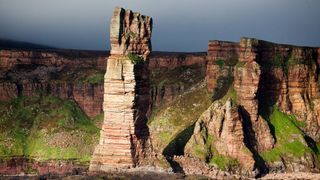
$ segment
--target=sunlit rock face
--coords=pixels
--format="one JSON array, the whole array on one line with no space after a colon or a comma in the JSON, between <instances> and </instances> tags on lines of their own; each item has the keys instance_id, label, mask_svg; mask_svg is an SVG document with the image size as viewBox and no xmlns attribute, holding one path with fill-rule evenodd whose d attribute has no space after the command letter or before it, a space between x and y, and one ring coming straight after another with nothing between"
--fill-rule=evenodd
<instances>
[{"instance_id":1,"label":"sunlit rock face","mask_svg":"<svg viewBox=\"0 0 320 180\"><path fill-rule=\"evenodd\" d=\"M152 18L130 10L126 10L122 8L116 7L114 11L113 16L111 22L110 31L111 55L126 55L129 53L139 54L145 58L150 54L151 50L151 40L152 22Z\"/></svg>"},{"instance_id":2,"label":"sunlit rock face","mask_svg":"<svg viewBox=\"0 0 320 180\"><path fill-rule=\"evenodd\" d=\"M139 13L134 13L130 10L125 10L116 6L113 14L110 31L111 53L108 60L104 83L104 101L103 105L104 119L101 132L99 145L95 149L90 166L90 171L108 171L110 170L135 167L141 165L149 150L149 131L146 124L147 120L146 115L150 105L149 85L148 56L151 51L151 39L152 19ZM134 63L129 56L133 54L137 58L142 62Z\"/></svg>"},{"instance_id":3,"label":"sunlit rock face","mask_svg":"<svg viewBox=\"0 0 320 180\"><path fill-rule=\"evenodd\" d=\"M241 38L239 43L216 41L210 41L208 50L207 59L208 60L206 77L209 91L213 92L218 98L224 96L218 93L226 92L226 89L232 87L236 96L235 100L238 106L238 111L242 118L244 137L245 144L256 157L263 152L267 152L278 146L276 134L269 123L271 115L275 108L290 115L295 116L303 125L299 128L308 136L318 143L319 139L319 81L319 48L306 47L278 44L252 38ZM298 158L292 159L283 156L282 161L285 161L283 168L289 170L306 169L309 171L317 168L312 167L307 163L302 163L301 167L287 165L294 162L301 162L305 161ZM271 168L276 167L275 163L266 163ZM316 160L310 160L309 164L315 164ZM225 83L229 86L224 87Z\"/></svg>"}]
</instances>

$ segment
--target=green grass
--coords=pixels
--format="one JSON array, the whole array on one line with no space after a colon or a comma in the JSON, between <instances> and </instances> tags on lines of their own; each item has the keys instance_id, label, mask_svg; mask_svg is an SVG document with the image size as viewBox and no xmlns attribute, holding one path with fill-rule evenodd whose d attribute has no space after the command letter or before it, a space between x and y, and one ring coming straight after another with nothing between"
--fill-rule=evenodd
<instances>
[{"instance_id":1,"label":"green grass","mask_svg":"<svg viewBox=\"0 0 320 180\"><path fill-rule=\"evenodd\" d=\"M229 169L233 167L235 167L239 165L239 162L235 159L227 156L219 155L215 155L217 156L213 156L209 163L209 165L216 165L219 169L224 170Z\"/></svg>"},{"instance_id":2,"label":"green grass","mask_svg":"<svg viewBox=\"0 0 320 180\"><path fill-rule=\"evenodd\" d=\"M213 91L212 94L212 99L213 101L218 100L226 96L226 93L228 93L228 91L233 84L234 79L231 68L229 66L227 72L229 73L225 74L224 73L220 75L219 76L216 81L216 86Z\"/></svg>"},{"instance_id":3,"label":"green grass","mask_svg":"<svg viewBox=\"0 0 320 180\"><path fill-rule=\"evenodd\" d=\"M286 114L278 110L279 109L274 105L273 111L269 118L269 121L271 125L271 128L274 128L274 132L277 141L275 146L272 150L260 153L266 162L270 162L279 161L283 156L291 158L302 157L306 153L312 153L312 150L306 143L303 132L298 127L304 124L296 120L294 116Z\"/></svg>"},{"instance_id":4,"label":"green grass","mask_svg":"<svg viewBox=\"0 0 320 180\"><path fill-rule=\"evenodd\" d=\"M221 68L223 68L225 65L225 61L222 59L218 59L216 60L215 61L216 66L217 65Z\"/></svg>"},{"instance_id":5,"label":"green grass","mask_svg":"<svg viewBox=\"0 0 320 180\"><path fill-rule=\"evenodd\" d=\"M65 68L58 72L50 74L50 81L57 83L72 83L76 85L78 84L82 85L80 84L90 83L95 85L99 84L103 84L104 80L104 75L105 71L101 70L94 69L80 66L81 67L71 68L73 69L67 68Z\"/></svg>"},{"instance_id":6,"label":"green grass","mask_svg":"<svg viewBox=\"0 0 320 180\"><path fill-rule=\"evenodd\" d=\"M39 94L39 96L31 97L19 97L7 102L0 102L0 142L0 155L2 158L20 156L31 157L41 161L51 159L75 159L84 162L88 162L92 153L94 146L98 142L99 130L92 120L88 118L85 114L77 105L74 101L66 100L62 100L54 96Z\"/></svg>"},{"instance_id":7,"label":"green grass","mask_svg":"<svg viewBox=\"0 0 320 180\"><path fill-rule=\"evenodd\" d=\"M144 63L144 59L138 55L136 54L129 53L127 56L128 56L128 57L134 65L138 65Z\"/></svg>"},{"instance_id":8,"label":"green grass","mask_svg":"<svg viewBox=\"0 0 320 180\"><path fill-rule=\"evenodd\" d=\"M202 87L196 89L177 98L172 102L166 105L161 106L157 108L157 111L153 111L148 123L152 136L153 140L158 145L157 149L162 152L165 147L178 136L178 135L189 127L192 126L202 113L204 111L208 108L211 103L210 96L207 91L206 87ZM158 130L161 129L161 131Z\"/></svg>"},{"instance_id":9,"label":"green grass","mask_svg":"<svg viewBox=\"0 0 320 180\"><path fill-rule=\"evenodd\" d=\"M206 147L199 144L196 144L191 147L193 147L192 151L193 150L195 156L202 160L205 160L207 156L207 149L205 148Z\"/></svg>"},{"instance_id":10,"label":"green grass","mask_svg":"<svg viewBox=\"0 0 320 180\"><path fill-rule=\"evenodd\" d=\"M228 90L224 97L220 99L222 100L221 101L223 104L226 103L227 100L230 99L232 103L238 104L237 103L237 91L235 90L233 85L231 85Z\"/></svg>"},{"instance_id":11,"label":"green grass","mask_svg":"<svg viewBox=\"0 0 320 180\"><path fill-rule=\"evenodd\" d=\"M98 84L103 84L104 80L104 74L102 73L95 73L97 74L93 74L86 77L79 82L83 83Z\"/></svg>"},{"instance_id":12,"label":"green grass","mask_svg":"<svg viewBox=\"0 0 320 180\"><path fill-rule=\"evenodd\" d=\"M205 161L207 161L208 164L212 166L217 166L219 169L224 170L229 169L231 168L239 165L239 162L235 159L231 157L222 155L218 153L218 152L214 146L215 137L213 135L207 134L206 130L204 128L201 132L203 139L204 137L205 144L203 145L197 144L193 145L193 150L196 156L197 157Z\"/></svg>"},{"instance_id":13,"label":"green grass","mask_svg":"<svg viewBox=\"0 0 320 180\"><path fill-rule=\"evenodd\" d=\"M192 66L183 66L167 70L156 70L152 71L151 78L151 82L152 86L160 88L165 86L168 85L178 85L186 90L197 83L198 83L205 78L205 73L201 71L199 67L195 65L190 65Z\"/></svg>"},{"instance_id":14,"label":"green grass","mask_svg":"<svg viewBox=\"0 0 320 180\"><path fill-rule=\"evenodd\" d=\"M239 61L238 61L236 65L235 66L235 67L240 68L244 67L246 63L247 62Z\"/></svg>"},{"instance_id":15,"label":"green grass","mask_svg":"<svg viewBox=\"0 0 320 180\"><path fill-rule=\"evenodd\" d=\"M265 70L269 71L270 69L277 68L281 68L286 76L288 76L290 69L292 66L299 65L306 65L314 69L316 66L315 60L312 59L312 54L306 55L310 58L306 60L300 60L295 57L292 54L289 58L285 58L280 54L276 54L272 59L265 61L260 62L260 63Z\"/></svg>"}]
</instances>

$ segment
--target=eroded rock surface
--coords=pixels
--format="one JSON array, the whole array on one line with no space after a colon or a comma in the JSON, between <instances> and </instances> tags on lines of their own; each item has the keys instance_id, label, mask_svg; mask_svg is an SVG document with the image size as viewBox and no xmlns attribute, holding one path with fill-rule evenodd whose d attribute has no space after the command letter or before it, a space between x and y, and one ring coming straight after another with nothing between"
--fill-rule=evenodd
<instances>
[{"instance_id":1,"label":"eroded rock surface","mask_svg":"<svg viewBox=\"0 0 320 180\"><path fill-rule=\"evenodd\" d=\"M104 71L101 66L107 62L103 59L108 55L108 52L80 51L52 50L44 50L2 49L0 52L0 101L7 101L20 96L28 96L30 97L38 95L40 93L46 93L65 99L73 99L89 117L94 117L102 113L103 91L103 85L101 79L103 76ZM91 80L89 78L97 78Z\"/></svg>"},{"instance_id":2,"label":"eroded rock surface","mask_svg":"<svg viewBox=\"0 0 320 180\"><path fill-rule=\"evenodd\" d=\"M146 61L151 50L151 39L152 18L117 7L115 8L111 23L110 33L111 49L111 55L108 59L108 61L104 84L104 98L103 109L105 114L101 132L99 145L95 149L90 165L90 171L103 171L114 170L114 168L127 168L139 166L146 155L151 155L147 153L149 146L148 140L149 132L146 122L147 122L146 115L150 104L149 87L149 74ZM129 57L130 54L134 54L137 58L141 58L141 62L137 62L140 64L135 64Z\"/></svg>"},{"instance_id":3,"label":"eroded rock surface","mask_svg":"<svg viewBox=\"0 0 320 180\"><path fill-rule=\"evenodd\" d=\"M205 161L211 161L211 158L218 156L224 156L233 158L237 160L243 168L245 170L249 172L253 172L255 162L250 151L249 151L245 145L243 128L241 115L239 114L236 106L231 104L230 100L224 103L220 101L215 102L204 112L196 123L195 126L193 135L186 146L186 153L192 156L201 158ZM202 155L199 151L204 153Z\"/></svg>"},{"instance_id":4,"label":"eroded rock surface","mask_svg":"<svg viewBox=\"0 0 320 180\"><path fill-rule=\"evenodd\" d=\"M305 154L295 155L288 155L285 149L280 151L281 162L274 159L270 161L269 156L278 157L275 152L277 151L288 143L297 143L301 149L314 149L312 144L319 141L319 116L318 118L319 87L318 78L319 48L301 47L277 44L251 38L242 38L239 43L213 41L209 41L207 73L208 90L216 94L216 90L225 92L218 79L226 79L226 77L232 77L233 82L229 87L234 88L236 95L236 102L238 105L238 110L243 118L243 127L245 144L253 154L256 162L261 162L261 158L265 158L267 164L272 170L305 171L318 171L318 162L314 154L317 150L313 151L307 150ZM286 121L293 124L290 130L290 125L283 127L276 121ZM279 128L287 129L287 133L281 134ZM293 135L300 138L297 139L290 137L293 132L298 133ZM238 58L236 63L232 63L234 58ZM288 138L293 138L288 141L284 141ZM297 123L302 123L302 125L297 125ZM227 69L229 73L225 73Z\"/></svg>"}]
</instances>

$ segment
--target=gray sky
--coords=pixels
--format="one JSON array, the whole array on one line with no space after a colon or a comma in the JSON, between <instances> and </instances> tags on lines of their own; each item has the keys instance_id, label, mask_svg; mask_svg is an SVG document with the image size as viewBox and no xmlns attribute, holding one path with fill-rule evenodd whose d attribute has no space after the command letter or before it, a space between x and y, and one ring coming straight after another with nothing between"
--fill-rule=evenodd
<instances>
[{"instance_id":1,"label":"gray sky","mask_svg":"<svg viewBox=\"0 0 320 180\"><path fill-rule=\"evenodd\" d=\"M243 36L252 37L282 43L311 46L320 46L320 0L0 0L0 38L10 39L30 42L64 48L82 49L103 50L109 49L109 25L114 6L120 6L152 16L154 20L153 36L152 38L153 50L170 51L206 51L208 41L215 39L219 40L238 41Z\"/></svg>"}]
</instances>

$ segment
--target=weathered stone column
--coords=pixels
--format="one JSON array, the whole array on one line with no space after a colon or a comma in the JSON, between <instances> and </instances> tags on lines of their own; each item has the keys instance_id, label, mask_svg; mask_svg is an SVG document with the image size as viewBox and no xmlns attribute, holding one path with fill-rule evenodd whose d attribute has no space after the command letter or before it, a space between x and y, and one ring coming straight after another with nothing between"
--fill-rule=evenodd
<instances>
[{"instance_id":1,"label":"weathered stone column","mask_svg":"<svg viewBox=\"0 0 320 180\"><path fill-rule=\"evenodd\" d=\"M147 58L151 51L151 41L152 19L139 13L134 13L130 10L125 10L116 6L112 17L110 31L111 55L108 60L104 83L104 101L103 105L104 115L104 120L100 134L100 142L96 147L90 165L90 171L107 171L138 166L146 155L148 148L149 131L146 124L147 122L146 114L148 110L150 98L149 93L149 74L147 66Z\"/></svg>"}]
</instances>

